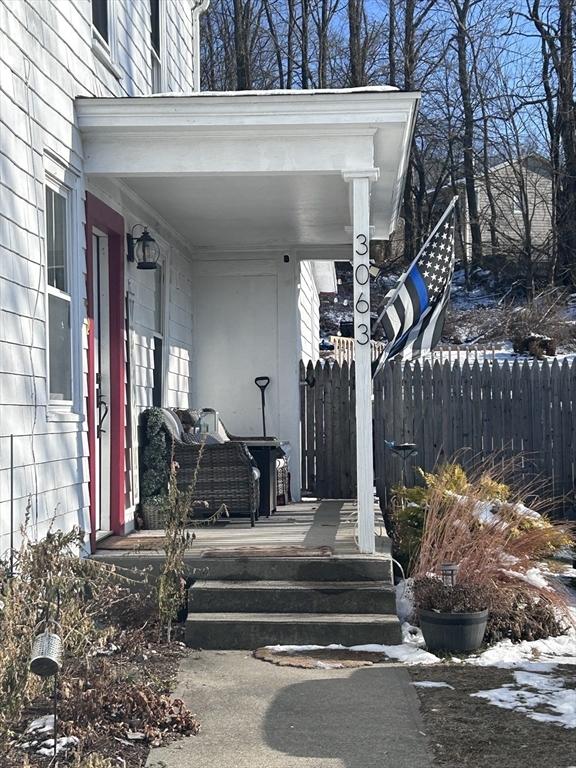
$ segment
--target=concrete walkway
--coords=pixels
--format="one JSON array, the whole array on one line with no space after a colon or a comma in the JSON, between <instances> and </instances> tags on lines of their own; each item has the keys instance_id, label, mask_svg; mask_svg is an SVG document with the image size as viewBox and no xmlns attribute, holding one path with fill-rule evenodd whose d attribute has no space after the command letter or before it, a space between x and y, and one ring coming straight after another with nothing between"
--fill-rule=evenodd
<instances>
[{"instance_id":1,"label":"concrete walkway","mask_svg":"<svg viewBox=\"0 0 576 768\"><path fill-rule=\"evenodd\" d=\"M191 653L183 662L180 673L180 683L176 692L198 716L202 724L199 736L176 741L165 747L152 750L147 763L148 768L307 768L428 768L432 763L418 710L418 699L405 669L393 664L346 670L308 670L276 666L253 658L245 651L204 651Z\"/></svg>"}]
</instances>

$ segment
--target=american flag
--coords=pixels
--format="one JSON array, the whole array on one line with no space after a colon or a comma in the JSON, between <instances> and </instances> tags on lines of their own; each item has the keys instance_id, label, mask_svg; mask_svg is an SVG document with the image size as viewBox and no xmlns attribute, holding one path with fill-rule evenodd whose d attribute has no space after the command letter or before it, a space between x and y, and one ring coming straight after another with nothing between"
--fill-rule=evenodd
<instances>
[{"instance_id":1,"label":"american flag","mask_svg":"<svg viewBox=\"0 0 576 768\"><path fill-rule=\"evenodd\" d=\"M382 354L373 366L373 376L377 373L388 359L398 356L404 359L410 359L434 348L441 336L454 268L454 235L455 203L454 199L414 261L387 298L385 306L374 325L381 324L388 342Z\"/></svg>"}]
</instances>

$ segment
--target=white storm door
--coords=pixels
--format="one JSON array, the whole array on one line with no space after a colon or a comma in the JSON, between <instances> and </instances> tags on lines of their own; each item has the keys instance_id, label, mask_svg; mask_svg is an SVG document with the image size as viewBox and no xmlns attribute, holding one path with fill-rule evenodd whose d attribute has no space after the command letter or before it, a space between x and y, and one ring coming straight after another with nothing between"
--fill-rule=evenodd
<instances>
[{"instance_id":1,"label":"white storm door","mask_svg":"<svg viewBox=\"0 0 576 768\"><path fill-rule=\"evenodd\" d=\"M110 359L109 292L109 272L108 239L104 234L93 232L94 280L93 292L94 300L94 326L95 394L96 456L96 535L110 533L110 431L109 427Z\"/></svg>"}]
</instances>

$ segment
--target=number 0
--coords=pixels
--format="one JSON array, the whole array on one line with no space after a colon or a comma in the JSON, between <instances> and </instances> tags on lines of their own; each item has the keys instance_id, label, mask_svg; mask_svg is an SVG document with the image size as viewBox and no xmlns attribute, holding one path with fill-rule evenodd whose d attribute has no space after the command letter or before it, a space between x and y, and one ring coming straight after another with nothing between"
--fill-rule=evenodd
<instances>
[{"instance_id":1,"label":"number 0","mask_svg":"<svg viewBox=\"0 0 576 768\"><path fill-rule=\"evenodd\" d=\"M355 276L356 282L360 285L365 285L369 282L370 276L369 270L367 266L363 264L359 264L355 271Z\"/></svg>"}]
</instances>

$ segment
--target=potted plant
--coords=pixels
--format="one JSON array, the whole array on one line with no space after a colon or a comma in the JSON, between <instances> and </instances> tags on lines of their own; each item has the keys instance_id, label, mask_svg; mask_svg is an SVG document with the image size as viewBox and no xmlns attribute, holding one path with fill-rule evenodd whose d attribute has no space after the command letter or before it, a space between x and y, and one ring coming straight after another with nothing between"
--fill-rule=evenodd
<instances>
[{"instance_id":1,"label":"potted plant","mask_svg":"<svg viewBox=\"0 0 576 768\"><path fill-rule=\"evenodd\" d=\"M413 586L414 598L421 628L428 650L436 651L468 652L478 649L482 643L487 624L489 599L487 586L471 583L446 583L446 579L433 575L428 575L415 578Z\"/></svg>"}]
</instances>

